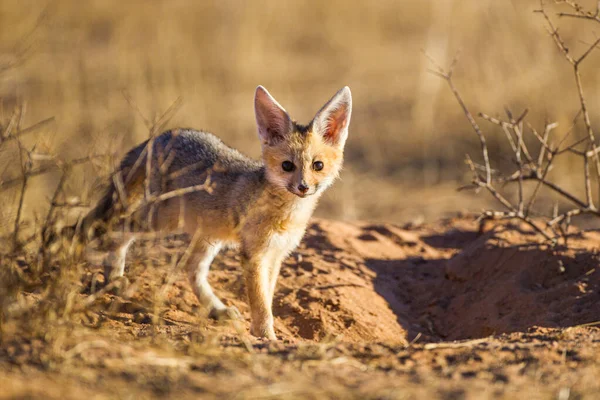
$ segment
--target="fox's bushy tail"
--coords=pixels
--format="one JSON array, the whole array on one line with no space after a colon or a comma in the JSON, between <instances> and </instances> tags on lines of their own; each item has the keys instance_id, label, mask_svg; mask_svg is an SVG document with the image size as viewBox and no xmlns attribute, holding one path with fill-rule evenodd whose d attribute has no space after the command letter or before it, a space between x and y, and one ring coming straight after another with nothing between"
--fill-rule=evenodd
<instances>
[{"instance_id":1,"label":"fox's bushy tail","mask_svg":"<svg viewBox=\"0 0 600 400\"><path fill-rule=\"evenodd\" d=\"M118 213L124 211L118 207L116 203L120 201L114 178L110 182L103 195L92 210L90 210L81 223L81 231L84 235L95 237L105 232L105 228ZM122 160L119 168L115 173L121 176L120 181L125 185L125 192L129 196L132 192L131 188L144 179L145 173L145 162L142 156L148 142L148 140L129 151ZM133 174L130 173L134 167Z\"/></svg>"},{"instance_id":2,"label":"fox's bushy tail","mask_svg":"<svg viewBox=\"0 0 600 400\"><path fill-rule=\"evenodd\" d=\"M114 179L110 179L109 183L105 189L103 194L94 207L80 220L75 224L63 227L60 231L52 234L45 238L45 242L49 243L55 240L59 236L63 238L72 240L76 239L82 242L86 242L100 236L106 232L109 224L122 210L116 204L119 200L118 194ZM128 175L142 154L147 142L144 142L127 153L121 162L120 167L115 173L128 178L132 185L125 184L126 189L143 179L145 175L144 161L139 162L132 176Z\"/></svg>"}]
</instances>

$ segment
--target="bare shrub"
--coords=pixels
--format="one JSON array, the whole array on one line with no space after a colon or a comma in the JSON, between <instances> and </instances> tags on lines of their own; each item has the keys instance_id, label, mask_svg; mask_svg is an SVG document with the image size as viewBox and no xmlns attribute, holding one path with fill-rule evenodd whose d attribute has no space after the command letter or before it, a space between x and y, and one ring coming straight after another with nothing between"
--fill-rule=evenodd
<instances>
[{"instance_id":1,"label":"bare shrub","mask_svg":"<svg viewBox=\"0 0 600 400\"><path fill-rule=\"evenodd\" d=\"M507 172L492 168L485 134L454 84L453 75L458 59L458 54L446 70L430 58L434 68L431 72L445 80L480 141L482 163L477 163L467 154L466 162L473 176L471 184L460 189L484 189L503 206L504 211L488 210L482 212L481 221L492 219L519 220L527 224L546 240L555 243L561 238L566 242L573 217L586 214L595 217L600 217L600 211L597 204L600 199L600 151L590 117L581 76L581 67L585 60L600 44L600 38L591 43L583 53L577 56L572 55L551 18L543 0L535 13L541 15L546 23L548 32L567 62L571 65L579 102L579 110L573 120L573 125L562 135L553 135L558 123L546 122L540 131L526 121L528 108L517 115L506 108L506 118L494 117L480 111L478 117L502 129L510 146L514 168ZM584 185L585 197L581 198L560 186L550 178L549 173L555 166L558 158L567 156L576 157L580 162ZM575 18L600 24L600 2L594 12L588 11L574 1L556 1L558 5L563 4L571 8L573 13L559 12L558 16ZM550 212L545 212L535 205L542 188L553 192L571 204L570 208L560 211L557 203ZM580 139L571 139L577 120L583 120L586 135ZM506 184L517 183L517 198L512 200L507 192ZM537 143L535 152L530 150L533 137ZM526 186L527 182L535 183L530 191ZM594 187L599 192L594 194Z\"/></svg>"}]
</instances>

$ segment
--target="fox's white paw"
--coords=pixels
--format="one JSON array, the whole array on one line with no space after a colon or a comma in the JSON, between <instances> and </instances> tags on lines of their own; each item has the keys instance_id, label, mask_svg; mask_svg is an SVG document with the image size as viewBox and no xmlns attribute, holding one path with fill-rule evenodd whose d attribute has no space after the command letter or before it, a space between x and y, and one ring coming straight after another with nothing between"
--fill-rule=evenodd
<instances>
[{"instance_id":1,"label":"fox's white paw","mask_svg":"<svg viewBox=\"0 0 600 400\"><path fill-rule=\"evenodd\" d=\"M250 329L250 333L254 336L261 338L264 338L270 340L277 340L273 327L265 324L264 325L260 325L256 324L256 326L253 322Z\"/></svg>"},{"instance_id":2,"label":"fox's white paw","mask_svg":"<svg viewBox=\"0 0 600 400\"><path fill-rule=\"evenodd\" d=\"M234 306L229 306L231 307L219 308L220 309L214 308L209 312L209 318L220 321L229 320L243 320L243 317L239 310Z\"/></svg>"}]
</instances>

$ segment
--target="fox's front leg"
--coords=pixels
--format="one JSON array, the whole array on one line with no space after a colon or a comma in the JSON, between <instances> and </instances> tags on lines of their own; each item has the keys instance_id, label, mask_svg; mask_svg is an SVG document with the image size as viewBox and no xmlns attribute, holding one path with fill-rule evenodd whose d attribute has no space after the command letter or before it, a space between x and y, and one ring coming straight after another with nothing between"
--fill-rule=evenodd
<instances>
[{"instance_id":1,"label":"fox's front leg","mask_svg":"<svg viewBox=\"0 0 600 400\"><path fill-rule=\"evenodd\" d=\"M268 252L265 251L243 256L244 271L251 314L251 334L258 337L264 337L273 340L277 340L273 326L273 318L271 306L272 302L271 279L272 266L269 261Z\"/></svg>"}]
</instances>

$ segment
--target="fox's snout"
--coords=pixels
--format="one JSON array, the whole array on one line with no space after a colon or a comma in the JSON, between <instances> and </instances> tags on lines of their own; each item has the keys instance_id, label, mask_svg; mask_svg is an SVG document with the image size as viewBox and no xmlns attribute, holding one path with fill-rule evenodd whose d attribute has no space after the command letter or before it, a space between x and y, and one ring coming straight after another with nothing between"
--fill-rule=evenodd
<instances>
[{"instance_id":1,"label":"fox's snout","mask_svg":"<svg viewBox=\"0 0 600 400\"><path fill-rule=\"evenodd\" d=\"M309 188L309 187L302 183L300 184L299 184L297 188L302 194L306 194L308 192Z\"/></svg>"},{"instance_id":2,"label":"fox's snout","mask_svg":"<svg viewBox=\"0 0 600 400\"><path fill-rule=\"evenodd\" d=\"M303 181L299 183L294 182L288 187L288 191L302 198L307 197L316 193L318 189L318 184L310 185Z\"/></svg>"}]
</instances>

